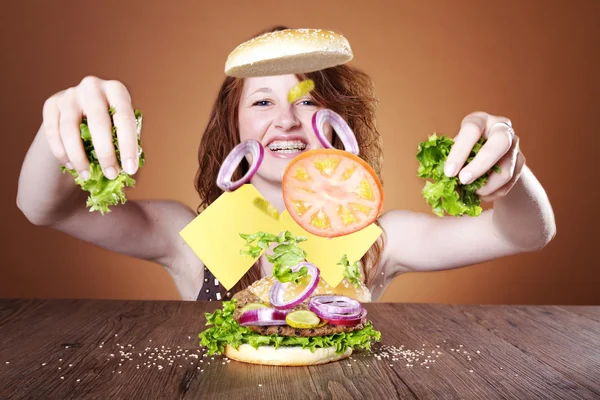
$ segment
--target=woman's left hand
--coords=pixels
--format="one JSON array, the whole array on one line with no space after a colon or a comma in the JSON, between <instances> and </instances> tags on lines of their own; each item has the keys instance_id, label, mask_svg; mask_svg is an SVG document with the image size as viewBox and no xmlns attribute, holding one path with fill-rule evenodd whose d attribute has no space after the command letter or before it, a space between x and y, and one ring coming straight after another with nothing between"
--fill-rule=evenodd
<instances>
[{"instance_id":1,"label":"woman's left hand","mask_svg":"<svg viewBox=\"0 0 600 400\"><path fill-rule=\"evenodd\" d=\"M496 116L483 112L473 112L462 119L460 131L454 139L455 142L448 156L445 166L445 172L447 176L458 176L461 183L468 184L483 175L495 165L500 167L500 173L491 172L485 185L476 191L482 201L491 202L505 196L519 179L522 169L525 164L525 158L519 148L519 137L515 135L511 122L507 117ZM464 165L473 147L482 135L487 140L475 157L468 165Z\"/></svg>"}]
</instances>

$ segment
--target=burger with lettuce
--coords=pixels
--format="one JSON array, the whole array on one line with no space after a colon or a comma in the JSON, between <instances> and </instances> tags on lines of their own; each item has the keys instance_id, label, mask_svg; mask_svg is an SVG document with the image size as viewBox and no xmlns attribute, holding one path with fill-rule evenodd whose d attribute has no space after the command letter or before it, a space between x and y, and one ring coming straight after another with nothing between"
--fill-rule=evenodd
<instances>
[{"instance_id":1,"label":"burger with lettuce","mask_svg":"<svg viewBox=\"0 0 600 400\"><path fill-rule=\"evenodd\" d=\"M347 358L357 349L370 350L372 342L381 340L381 334L372 328L372 322L367 319L367 311L360 303L371 302L371 294L361 280L357 263L350 265L345 255L339 263L345 268L344 278L338 286L332 287L320 278L320 271L316 266L306 261L306 252L296 244L307 238L297 237L287 231L278 236L263 232L241 236L246 240L247 250L242 250L243 254L256 258L274 242L273 254L267 254L267 260L273 264L273 274L255 282L247 288L235 294L231 301L224 301L221 309L205 314L209 328L199 334L200 344L206 347L209 355L220 354L237 361L255 364L289 366L301 366L327 363Z\"/></svg>"}]
</instances>

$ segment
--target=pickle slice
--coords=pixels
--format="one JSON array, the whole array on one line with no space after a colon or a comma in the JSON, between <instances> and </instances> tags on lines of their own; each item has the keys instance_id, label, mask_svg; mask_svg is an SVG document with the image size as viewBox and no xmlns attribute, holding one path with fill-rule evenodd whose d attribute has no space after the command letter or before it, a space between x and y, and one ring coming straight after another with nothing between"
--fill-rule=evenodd
<instances>
[{"instance_id":1,"label":"pickle slice","mask_svg":"<svg viewBox=\"0 0 600 400\"><path fill-rule=\"evenodd\" d=\"M254 205L264 212L268 215L275 219L279 219L280 215L277 209L269 203L266 199L258 197L254 199Z\"/></svg>"},{"instance_id":2,"label":"pickle slice","mask_svg":"<svg viewBox=\"0 0 600 400\"><path fill-rule=\"evenodd\" d=\"M310 311L306 310L297 310L289 313L286 317L286 321L289 326L296 328L300 328L304 329L317 327L321 322L320 318L314 313Z\"/></svg>"},{"instance_id":3,"label":"pickle slice","mask_svg":"<svg viewBox=\"0 0 600 400\"><path fill-rule=\"evenodd\" d=\"M288 103L292 103L302 97L311 92L314 88L314 82L310 79L299 82L288 92Z\"/></svg>"}]
</instances>

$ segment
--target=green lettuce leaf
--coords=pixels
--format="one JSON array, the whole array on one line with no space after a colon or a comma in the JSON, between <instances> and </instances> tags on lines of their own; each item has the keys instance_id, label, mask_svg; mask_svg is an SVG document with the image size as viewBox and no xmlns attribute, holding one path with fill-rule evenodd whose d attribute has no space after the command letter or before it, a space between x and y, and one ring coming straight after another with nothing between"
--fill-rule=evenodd
<instances>
[{"instance_id":1,"label":"green lettuce leaf","mask_svg":"<svg viewBox=\"0 0 600 400\"><path fill-rule=\"evenodd\" d=\"M79 176L76 170L70 170L63 166L60 167L63 173L68 172L74 177L76 183L85 191L89 192L89 196L85 205L92 211L99 211L102 215L111 211L109 207L114 206L120 203L123 204L127 201L124 191L125 186L133 187L136 181L129 175L122 170L114 180L110 180L103 175L92 141L92 139L87 122L87 117L84 116L80 125L80 133L83 143L85 152L90 164L90 176L87 181L83 181ZM142 149L140 136L142 124L142 113L138 110L134 110L138 139L139 167L143 167L145 160L145 154ZM115 110L111 106L108 111L111 119L112 129L112 139L119 165L121 165L120 151L115 127L113 117Z\"/></svg>"},{"instance_id":2,"label":"green lettuce leaf","mask_svg":"<svg viewBox=\"0 0 600 400\"><path fill-rule=\"evenodd\" d=\"M359 266L356 260L352 265L350 264L346 254L344 254L342 258L336 265L342 265L344 268L343 276L348 279L348 281L356 287L358 287L362 281L361 280L361 275Z\"/></svg>"},{"instance_id":3,"label":"green lettuce leaf","mask_svg":"<svg viewBox=\"0 0 600 400\"><path fill-rule=\"evenodd\" d=\"M486 184L491 171L500 172L500 168L496 165L490 170L470 184L462 185L457 177L447 177L444 172L445 162L455 141L445 136L438 136L435 132L426 141L419 144L416 158L420 163L417 173L420 178L429 179L425 184L422 191L423 196L436 215L442 217L446 214L454 216L460 216L464 215L477 216L481 214L480 197L474 192ZM469 164L480 150L486 140L482 137L473 147L465 165Z\"/></svg>"},{"instance_id":4,"label":"green lettuce leaf","mask_svg":"<svg viewBox=\"0 0 600 400\"><path fill-rule=\"evenodd\" d=\"M372 322L368 320L363 329L348 333L342 333L318 337L292 337L280 336L276 334L265 336L259 334L246 327L241 327L233 317L237 300L224 301L222 309L218 309L213 313L204 313L207 320L206 326L212 326L199 334L200 345L207 347L207 355L222 354L227 344L237 349L242 344L248 344L255 348L262 346L273 346L277 348L284 346L298 346L304 349L309 349L313 352L319 348L336 347L336 354L341 354L348 348L370 350L372 342L381 341L381 333L372 327Z\"/></svg>"},{"instance_id":5,"label":"green lettuce leaf","mask_svg":"<svg viewBox=\"0 0 600 400\"><path fill-rule=\"evenodd\" d=\"M262 251L269 248L272 243L279 243L273 249L273 253L266 256L267 260L273 264L273 275L282 283L293 281L298 284L303 276L307 276L308 272L308 268L304 267L293 273L291 268L305 261L307 255L306 251L299 247L298 243L308 240L303 236L294 236L290 231L285 231L280 235L275 235L270 233L260 232L252 234L239 234L246 242L247 250L241 250L240 253L251 257L255 259L259 257ZM257 241L257 245L253 243Z\"/></svg>"}]
</instances>

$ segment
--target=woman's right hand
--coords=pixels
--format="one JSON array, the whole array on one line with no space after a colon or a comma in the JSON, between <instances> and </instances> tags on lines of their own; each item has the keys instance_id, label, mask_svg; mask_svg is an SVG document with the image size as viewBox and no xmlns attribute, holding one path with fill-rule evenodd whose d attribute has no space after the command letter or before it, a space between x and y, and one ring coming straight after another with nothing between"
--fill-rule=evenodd
<instances>
[{"instance_id":1,"label":"woman's right hand","mask_svg":"<svg viewBox=\"0 0 600 400\"><path fill-rule=\"evenodd\" d=\"M78 85L57 93L46 100L43 107L43 128L51 150L54 156L69 169L75 169L83 180L87 180L89 176L89 161L85 153L79 127L83 116L87 116L87 122L95 151L104 175L109 179L117 178L120 168L132 176L138 169L138 141L135 117L130 95L124 84L115 80L105 80L92 76L86 76ZM122 163L119 167L112 137L112 126L108 110L111 105L115 111L113 118L116 129Z\"/></svg>"}]
</instances>

